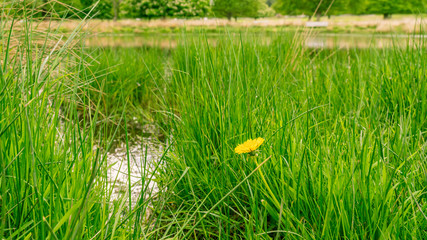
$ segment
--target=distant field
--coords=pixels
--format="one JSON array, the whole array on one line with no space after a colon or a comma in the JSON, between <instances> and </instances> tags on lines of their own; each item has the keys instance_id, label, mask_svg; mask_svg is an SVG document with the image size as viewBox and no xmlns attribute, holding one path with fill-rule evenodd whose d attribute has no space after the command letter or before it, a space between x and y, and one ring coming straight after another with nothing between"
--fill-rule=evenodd
<instances>
[{"instance_id":1,"label":"distant field","mask_svg":"<svg viewBox=\"0 0 427 240\"><path fill-rule=\"evenodd\" d=\"M226 26L231 30L239 30L248 28L252 31L278 31L283 28L288 28L291 30L298 30L305 26L308 19L307 17L283 17L281 18L247 19L241 19L230 21L223 19L175 19L141 20L120 20L116 21L108 20L90 20L88 25L85 29L94 33L132 33L169 32L178 32L185 27L189 31L203 29L209 32L214 32ZM329 19L326 17L321 18L321 21L328 21L328 27L321 28L317 28L318 32L339 33L399 33L412 34L410 33L425 34L426 22L424 16L408 15L394 15L392 19L384 20L381 15L375 15L353 16L346 15L344 16L333 16ZM59 27L61 31L68 32L75 28L81 22L78 20L67 20L64 22L53 22L53 27ZM41 27L47 27L52 23L46 22L41 23Z\"/></svg>"}]
</instances>

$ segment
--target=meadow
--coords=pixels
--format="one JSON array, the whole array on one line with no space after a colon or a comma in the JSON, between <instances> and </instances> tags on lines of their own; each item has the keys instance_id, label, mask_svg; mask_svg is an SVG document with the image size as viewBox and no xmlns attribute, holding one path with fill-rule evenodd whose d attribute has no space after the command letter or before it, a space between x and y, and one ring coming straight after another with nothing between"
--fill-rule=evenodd
<instances>
[{"instance_id":1,"label":"meadow","mask_svg":"<svg viewBox=\"0 0 427 240\"><path fill-rule=\"evenodd\" d=\"M311 49L302 44L310 32L281 32L273 35L267 45L257 34L242 31L238 35L223 31L214 44L208 42L203 31L196 37L181 33L176 47L169 49L154 46L134 48L86 48L78 29L63 40L59 27L48 32L36 32L30 23L16 29L6 21L1 21L0 120L0 237L6 239L421 239L427 237L427 54L424 36L405 47L391 46L387 48ZM145 133L136 125L150 124L157 128L159 141L166 146L153 172L146 167L147 152L139 157L143 170L139 177L144 189L136 199L132 197L133 187L129 184L119 200L111 200L112 188L107 176L109 166L106 160L116 141L123 141L127 147L126 161L130 166L129 149L135 136ZM240 154L235 152L235 147L247 140L260 137L265 140L256 151ZM155 193L147 187L154 180L161 190Z\"/></svg>"}]
</instances>

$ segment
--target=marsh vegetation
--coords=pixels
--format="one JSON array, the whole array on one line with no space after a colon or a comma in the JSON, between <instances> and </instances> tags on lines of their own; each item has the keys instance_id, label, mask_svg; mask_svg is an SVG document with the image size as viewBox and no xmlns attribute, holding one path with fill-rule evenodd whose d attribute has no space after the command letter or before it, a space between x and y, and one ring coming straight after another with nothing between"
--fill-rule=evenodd
<instances>
[{"instance_id":1,"label":"marsh vegetation","mask_svg":"<svg viewBox=\"0 0 427 240\"><path fill-rule=\"evenodd\" d=\"M370 45L364 48L311 48L301 44L311 35L311 31L271 33L267 45L259 35L248 32L233 34L225 30L211 43L203 32L196 36L180 33L173 49L154 45L133 47L116 46L103 48L85 45L86 38L77 31L65 37L59 28L44 32L39 31L28 21L17 25L12 15L0 23L0 170L0 237L7 239L326 239L422 239L427 236L427 54L425 37L406 38L411 44L381 48ZM116 181L107 176L113 165L107 157L119 147L120 163L126 165L128 181L122 184L119 196L114 194ZM248 140L263 138L250 153L236 152L236 146ZM148 141L154 141L162 146L156 160L150 162L152 152ZM138 146L138 156L132 156L134 146ZM140 171L130 172L135 164Z\"/></svg>"}]
</instances>

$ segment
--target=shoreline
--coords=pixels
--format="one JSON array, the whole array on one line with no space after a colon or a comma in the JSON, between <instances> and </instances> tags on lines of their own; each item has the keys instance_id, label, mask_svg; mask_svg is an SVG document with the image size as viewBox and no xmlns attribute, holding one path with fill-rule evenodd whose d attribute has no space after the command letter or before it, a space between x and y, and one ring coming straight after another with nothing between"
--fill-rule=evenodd
<instances>
[{"instance_id":1,"label":"shoreline","mask_svg":"<svg viewBox=\"0 0 427 240\"><path fill-rule=\"evenodd\" d=\"M309 29L317 33L340 34L417 34L421 35L426 34L427 22L421 17L413 15L396 15L394 18L385 20L379 15L367 15L363 16L335 16L330 19L322 17L321 21L327 23L327 27L318 27L310 28L306 27L306 23L309 22L307 18L299 18L295 17L285 18L274 18L252 19L243 18L236 21L229 21L225 19L206 18L198 19L161 19L151 20L123 19L115 21L111 20L103 20L95 19L87 20L83 30L92 34L118 34L179 33L183 31L198 33L202 32L209 33L219 33L224 31L233 32L240 32L243 30L249 32L276 32L285 30L290 31L303 31ZM75 19L68 19L63 22L52 20L39 21L37 24L39 29L55 28L60 32L66 33L70 32L81 24L81 20Z\"/></svg>"}]
</instances>

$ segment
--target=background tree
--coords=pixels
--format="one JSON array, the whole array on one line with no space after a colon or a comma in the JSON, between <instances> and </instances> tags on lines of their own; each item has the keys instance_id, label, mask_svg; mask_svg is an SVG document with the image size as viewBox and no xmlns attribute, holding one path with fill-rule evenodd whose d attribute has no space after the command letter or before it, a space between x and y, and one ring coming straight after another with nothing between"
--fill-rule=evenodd
<instances>
[{"instance_id":1,"label":"background tree","mask_svg":"<svg viewBox=\"0 0 427 240\"><path fill-rule=\"evenodd\" d=\"M178 17L186 17L205 16L209 11L209 0L123 0L121 3L121 16L129 18L146 18L151 19L155 18Z\"/></svg>"},{"instance_id":2,"label":"background tree","mask_svg":"<svg viewBox=\"0 0 427 240\"><path fill-rule=\"evenodd\" d=\"M266 0L266 4L270 7L272 7L272 5L277 1L275 0Z\"/></svg>"},{"instance_id":3,"label":"background tree","mask_svg":"<svg viewBox=\"0 0 427 240\"><path fill-rule=\"evenodd\" d=\"M390 18L392 14L399 13L426 13L427 0L322 0L276 0L272 7L279 13L290 15L305 14L311 16L316 12L317 17L323 15L352 14L364 14L368 13L383 14L385 19Z\"/></svg>"},{"instance_id":4,"label":"background tree","mask_svg":"<svg viewBox=\"0 0 427 240\"><path fill-rule=\"evenodd\" d=\"M262 3L266 2L259 0L235 0L231 1L227 0L215 0L212 9L217 16L223 16L230 20L234 17L234 18L241 17L258 17L258 10L262 7Z\"/></svg>"},{"instance_id":5,"label":"background tree","mask_svg":"<svg viewBox=\"0 0 427 240\"><path fill-rule=\"evenodd\" d=\"M277 0L273 6L276 11L283 14L293 15L298 14L303 14L308 15L310 19L315 13L319 21L320 16L326 14L328 10L331 10L337 0L325 0L321 1L313 0Z\"/></svg>"},{"instance_id":6,"label":"background tree","mask_svg":"<svg viewBox=\"0 0 427 240\"><path fill-rule=\"evenodd\" d=\"M383 14L384 19L388 19L392 17L392 14L403 13L413 13L417 14L421 13L425 13L427 4L427 0L374 0L376 1L370 0L367 9L369 13Z\"/></svg>"},{"instance_id":7,"label":"background tree","mask_svg":"<svg viewBox=\"0 0 427 240\"><path fill-rule=\"evenodd\" d=\"M98 2L98 0L80 0L81 5L82 9L81 10L86 14L93 13L95 18L104 19L111 19L112 17L112 0L103 0Z\"/></svg>"},{"instance_id":8,"label":"background tree","mask_svg":"<svg viewBox=\"0 0 427 240\"><path fill-rule=\"evenodd\" d=\"M193 11L196 17L197 16L204 16L208 15L211 9L209 8L211 8L210 4L210 0L194 0L190 1L192 2Z\"/></svg>"},{"instance_id":9,"label":"background tree","mask_svg":"<svg viewBox=\"0 0 427 240\"><path fill-rule=\"evenodd\" d=\"M266 3L268 2L262 2L261 0L258 11L257 12L257 17L261 18L264 17L273 17L275 15L275 11Z\"/></svg>"},{"instance_id":10,"label":"background tree","mask_svg":"<svg viewBox=\"0 0 427 240\"><path fill-rule=\"evenodd\" d=\"M298 15L303 13L303 5L304 5L301 1L289 0L276 0L273 4L272 6L275 11L281 14L290 15Z\"/></svg>"},{"instance_id":11,"label":"background tree","mask_svg":"<svg viewBox=\"0 0 427 240\"><path fill-rule=\"evenodd\" d=\"M81 9L84 9L82 3L78 0L61 0L60 3L53 3L53 8L58 17L63 18L74 18L83 17L84 13Z\"/></svg>"},{"instance_id":12,"label":"background tree","mask_svg":"<svg viewBox=\"0 0 427 240\"><path fill-rule=\"evenodd\" d=\"M328 16L329 17L332 15L337 15L345 13L349 10L348 6L349 2L352 2L353 0L352 1L344 0L335 0L333 1L329 1L329 5L328 8L324 14Z\"/></svg>"},{"instance_id":13,"label":"background tree","mask_svg":"<svg viewBox=\"0 0 427 240\"><path fill-rule=\"evenodd\" d=\"M112 0L102 0L101 2L100 0L96 7L96 8L92 11L96 13L95 18L104 19L112 19L114 15L113 10L113 4Z\"/></svg>"},{"instance_id":14,"label":"background tree","mask_svg":"<svg viewBox=\"0 0 427 240\"><path fill-rule=\"evenodd\" d=\"M368 4L369 4L369 0L353 0L351 1L347 1L347 3L345 6L345 10L342 12L345 13L355 14L357 15L361 14L366 13L366 9Z\"/></svg>"},{"instance_id":15,"label":"background tree","mask_svg":"<svg viewBox=\"0 0 427 240\"><path fill-rule=\"evenodd\" d=\"M119 12L119 17L124 18L134 18L139 17L138 15L138 11L136 8L137 1L135 0L122 0L121 2L120 0L119 7L120 11Z\"/></svg>"},{"instance_id":16,"label":"background tree","mask_svg":"<svg viewBox=\"0 0 427 240\"><path fill-rule=\"evenodd\" d=\"M392 14L404 12L407 4L408 4L408 1L396 0L391 1L389 0L377 0L375 1L370 1L368 8L371 13L374 13L383 14L385 20L386 19L391 18Z\"/></svg>"},{"instance_id":17,"label":"background tree","mask_svg":"<svg viewBox=\"0 0 427 240\"><path fill-rule=\"evenodd\" d=\"M120 0L111 0L113 1L112 5L113 9L113 16L114 16L113 18L115 22L118 18L120 13Z\"/></svg>"},{"instance_id":18,"label":"background tree","mask_svg":"<svg viewBox=\"0 0 427 240\"><path fill-rule=\"evenodd\" d=\"M335 14L339 13L342 10L344 2L341 0L325 0L321 1L313 0L300 0L299 3L302 12L310 18L314 15L316 15L318 21L319 21L321 16Z\"/></svg>"},{"instance_id":19,"label":"background tree","mask_svg":"<svg viewBox=\"0 0 427 240\"><path fill-rule=\"evenodd\" d=\"M168 1L166 0L145 0L141 1L138 8L140 12L140 17L143 17L151 19L152 18L160 18L160 17L164 18L166 17L167 7L166 8Z\"/></svg>"}]
</instances>

